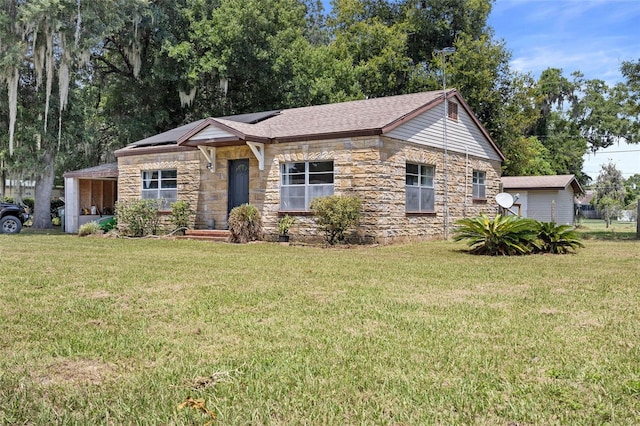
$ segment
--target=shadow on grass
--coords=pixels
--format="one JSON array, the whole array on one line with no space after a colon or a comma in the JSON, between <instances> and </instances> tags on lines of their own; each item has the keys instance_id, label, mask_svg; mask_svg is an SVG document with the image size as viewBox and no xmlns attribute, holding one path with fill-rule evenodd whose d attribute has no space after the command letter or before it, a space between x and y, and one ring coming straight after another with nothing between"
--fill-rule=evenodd
<instances>
[{"instance_id":1,"label":"shadow on grass","mask_svg":"<svg viewBox=\"0 0 640 426\"><path fill-rule=\"evenodd\" d=\"M637 226L635 222L623 222L613 221L607 228L604 220L590 219L586 219L581 222L576 229L584 240L605 240L609 241L622 240L637 240L636 226Z\"/></svg>"},{"instance_id":2,"label":"shadow on grass","mask_svg":"<svg viewBox=\"0 0 640 426\"><path fill-rule=\"evenodd\" d=\"M49 229L39 229L33 228L29 226L23 226L23 227L19 235L70 235L72 234L65 233L60 226L55 226Z\"/></svg>"},{"instance_id":3,"label":"shadow on grass","mask_svg":"<svg viewBox=\"0 0 640 426\"><path fill-rule=\"evenodd\" d=\"M580 234L584 240L636 240L636 232L615 231L613 230L608 231L604 230L578 230Z\"/></svg>"}]
</instances>

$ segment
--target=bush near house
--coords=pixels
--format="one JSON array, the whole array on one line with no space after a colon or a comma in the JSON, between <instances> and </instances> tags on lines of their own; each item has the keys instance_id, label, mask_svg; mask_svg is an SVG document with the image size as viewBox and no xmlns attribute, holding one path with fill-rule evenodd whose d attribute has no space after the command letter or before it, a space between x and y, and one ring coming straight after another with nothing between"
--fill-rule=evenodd
<instances>
[{"instance_id":1,"label":"bush near house","mask_svg":"<svg viewBox=\"0 0 640 426\"><path fill-rule=\"evenodd\" d=\"M354 196L335 196L322 197L316 198L311 201L310 208L314 215L314 220L322 232L327 243L332 245L345 240L345 232L351 228L357 227L361 217L362 203L358 197Z\"/></svg>"},{"instance_id":2,"label":"bush near house","mask_svg":"<svg viewBox=\"0 0 640 426\"><path fill-rule=\"evenodd\" d=\"M257 208L250 204L243 204L232 209L229 216L229 228L230 234L229 241L235 243L245 243L262 239L262 223L260 214Z\"/></svg>"},{"instance_id":3,"label":"bush near house","mask_svg":"<svg viewBox=\"0 0 640 426\"><path fill-rule=\"evenodd\" d=\"M185 229L189 227L189 218L194 212L191 208L190 203L183 200L179 200L171 204L171 214L169 218L170 222L174 225L174 230Z\"/></svg>"},{"instance_id":4,"label":"bush near house","mask_svg":"<svg viewBox=\"0 0 640 426\"><path fill-rule=\"evenodd\" d=\"M118 231L123 235L133 237L141 237L149 235L155 235L157 232L159 219L158 217L159 205L158 200L152 199L143 199L129 202L119 200L116 204L116 210L115 214Z\"/></svg>"}]
</instances>

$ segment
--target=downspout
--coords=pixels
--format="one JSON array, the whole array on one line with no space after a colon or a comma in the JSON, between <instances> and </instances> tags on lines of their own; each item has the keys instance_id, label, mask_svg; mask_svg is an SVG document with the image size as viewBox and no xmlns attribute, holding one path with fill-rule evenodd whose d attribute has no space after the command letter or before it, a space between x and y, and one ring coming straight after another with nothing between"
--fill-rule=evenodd
<instances>
[{"instance_id":1,"label":"downspout","mask_svg":"<svg viewBox=\"0 0 640 426\"><path fill-rule=\"evenodd\" d=\"M465 146L465 191L463 207L463 217L467 218L466 217L467 215L468 199L468 181L469 173L468 175L469 165L469 159L468 148L469 147Z\"/></svg>"}]
</instances>

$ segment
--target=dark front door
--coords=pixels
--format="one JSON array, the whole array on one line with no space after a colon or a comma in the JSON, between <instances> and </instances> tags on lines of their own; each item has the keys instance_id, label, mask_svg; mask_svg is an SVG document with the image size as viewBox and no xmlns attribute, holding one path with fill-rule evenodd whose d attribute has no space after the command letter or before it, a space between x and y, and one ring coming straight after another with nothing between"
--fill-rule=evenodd
<instances>
[{"instance_id":1,"label":"dark front door","mask_svg":"<svg viewBox=\"0 0 640 426\"><path fill-rule=\"evenodd\" d=\"M249 202L249 160L247 159L229 160L228 191L228 213L235 207Z\"/></svg>"}]
</instances>

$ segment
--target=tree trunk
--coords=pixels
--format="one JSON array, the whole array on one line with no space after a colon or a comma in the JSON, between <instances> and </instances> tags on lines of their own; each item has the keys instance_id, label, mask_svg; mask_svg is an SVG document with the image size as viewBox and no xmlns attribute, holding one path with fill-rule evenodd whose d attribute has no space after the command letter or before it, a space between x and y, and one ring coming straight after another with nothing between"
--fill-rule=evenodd
<instances>
[{"instance_id":1,"label":"tree trunk","mask_svg":"<svg viewBox=\"0 0 640 426\"><path fill-rule=\"evenodd\" d=\"M50 229L53 227L51 219L51 199L54 177L54 165L55 157L54 153L47 150L44 153L42 160L43 167L40 174L36 178L33 225L31 226L36 229Z\"/></svg>"}]
</instances>

